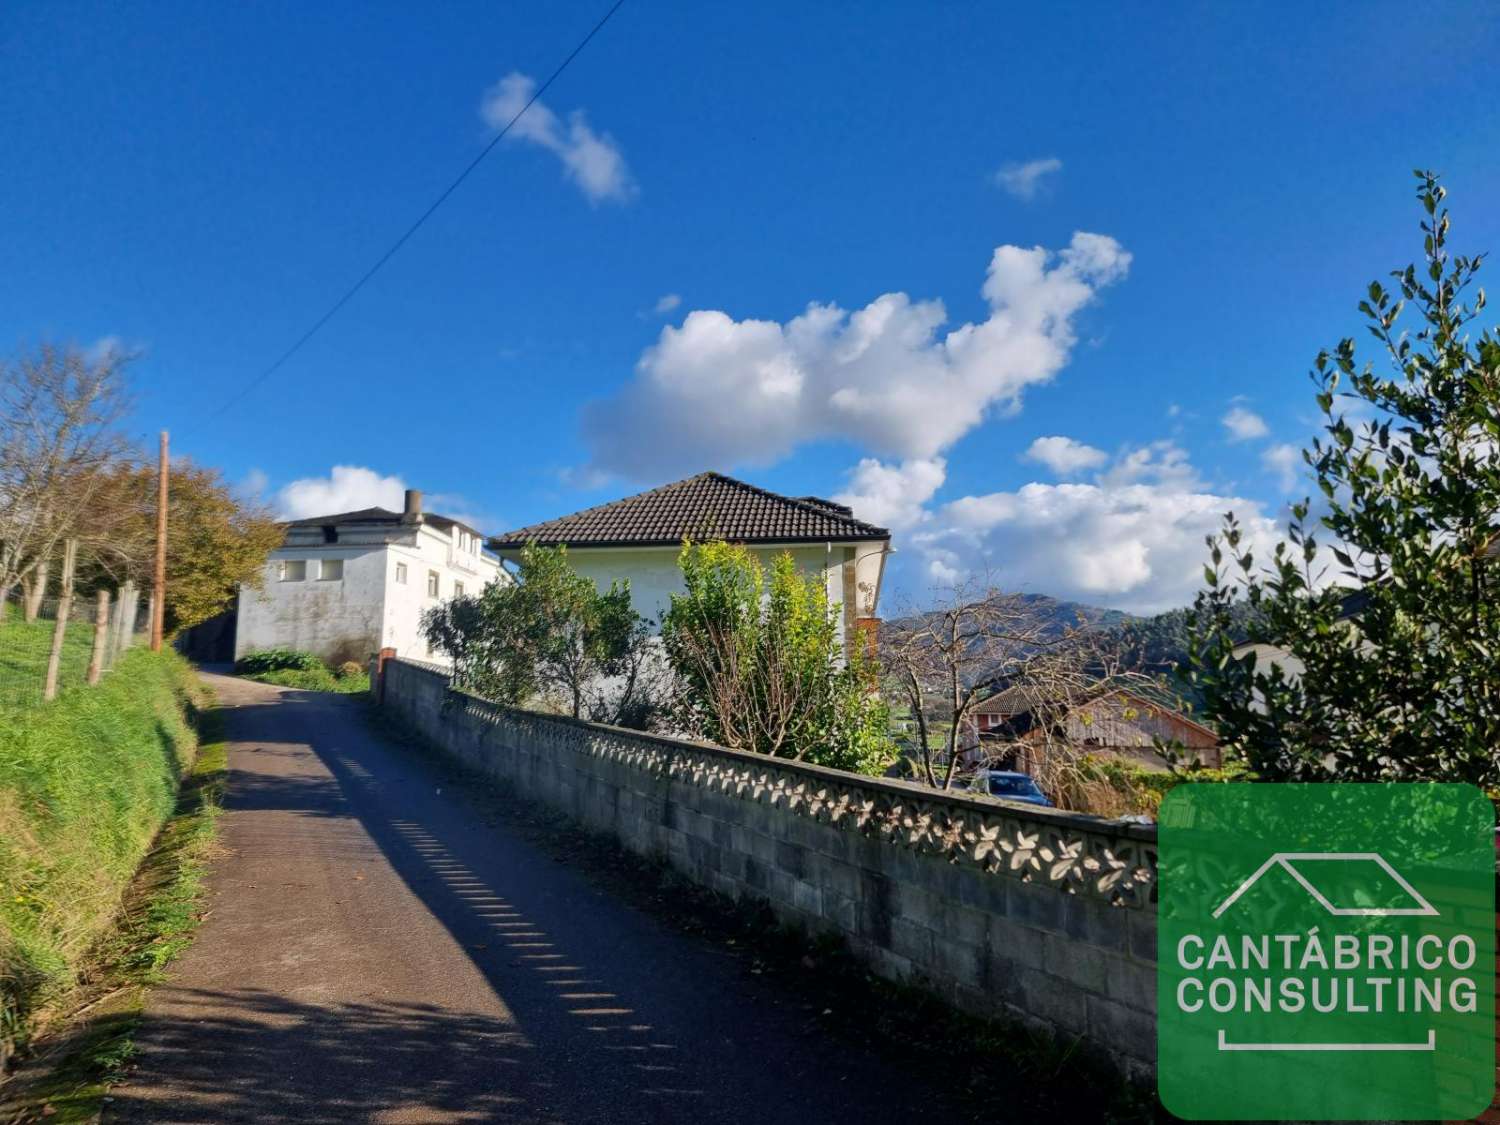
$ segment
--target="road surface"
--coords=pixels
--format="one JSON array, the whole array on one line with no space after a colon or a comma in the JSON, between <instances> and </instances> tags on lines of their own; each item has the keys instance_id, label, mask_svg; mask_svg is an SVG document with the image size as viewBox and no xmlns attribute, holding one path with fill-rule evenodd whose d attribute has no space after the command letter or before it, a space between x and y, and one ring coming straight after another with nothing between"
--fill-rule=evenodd
<instances>
[{"instance_id":1,"label":"road surface","mask_svg":"<svg viewBox=\"0 0 1500 1125\"><path fill-rule=\"evenodd\" d=\"M781 985L748 975L742 960L668 927L546 855L454 789L431 764L379 736L357 700L208 676L226 713L230 773L220 836L225 849L210 877L209 915L192 946L149 1000L132 1075L114 1092L106 1122L294 1121L347 1122L803 1122L913 1120L934 1108L902 1068L812 1031L807 1011Z\"/></svg>"}]
</instances>

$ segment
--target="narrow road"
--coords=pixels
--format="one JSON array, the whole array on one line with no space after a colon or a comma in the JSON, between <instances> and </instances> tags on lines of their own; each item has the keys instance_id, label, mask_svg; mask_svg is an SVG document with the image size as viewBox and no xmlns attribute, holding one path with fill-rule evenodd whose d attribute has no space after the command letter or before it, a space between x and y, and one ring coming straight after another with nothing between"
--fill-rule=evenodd
<instances>
[{"instance_id":1,"label":"narrow road","mask_svg":"<svg viewBox=\"0 0 1500 1125\"><path fill-rule=\"evenodd\" d=\"M107 1122L295 1121L300 1122L804 1122L914 1120L931 1107L910 1077L857 1049L810 1032L807 1014L780 986L746 974L743 963L626 905L474 807L426 762L380 737L355 700L208 676L226 712L230 775L221 835L225 850L211 874L209 915L195 941L148 1003L133 1075L114 1091Z\"/></svg>"}]
</instances>

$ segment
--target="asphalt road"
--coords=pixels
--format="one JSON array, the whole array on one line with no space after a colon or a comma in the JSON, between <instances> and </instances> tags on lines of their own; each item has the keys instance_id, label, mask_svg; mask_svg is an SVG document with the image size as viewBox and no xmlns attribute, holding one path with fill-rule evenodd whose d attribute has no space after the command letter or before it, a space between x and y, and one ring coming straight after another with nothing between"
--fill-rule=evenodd
<instances>
[{"instance_id":1,"label":"asphalt road","mask_svg":"<svg viewBox=\"0 0 1500 1125\"><path fill-rule=\"evenodd\" d=\"M816 1032L795 995L747 973L743 961L660 923L548 856L454 790L431 765L379 736L354 700L209 676L226 711L230 770L220 856L210 878L210 915L166 984L153 991L137 1042L136 1070L114 1091L107 1122L291 1121L304 1122L803 1122L917 1120L933 1106L904 1070Z\"/></svg>"}]
</instances>

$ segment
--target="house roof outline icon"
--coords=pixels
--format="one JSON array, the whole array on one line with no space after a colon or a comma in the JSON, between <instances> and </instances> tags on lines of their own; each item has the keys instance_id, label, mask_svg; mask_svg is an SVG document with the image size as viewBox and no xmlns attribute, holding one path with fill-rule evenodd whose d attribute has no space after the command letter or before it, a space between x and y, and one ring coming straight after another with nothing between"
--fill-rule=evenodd
<instances>
[{"instance_id":1,"label":"house roof outline icon","mask_svg":"<svg viewBox=\"0 0 1500 1125\"><path fill-rule=\"evenodd\" d=\"M1378 852L1277 852L1272 855L1213 911L1212 917L1217 919L1274 867L1280 867L1302 886L1304 890L1332 916L1436 916L1440 913ZM1414 907L1337 907L1295 866L1296 862L1307 860L1361 862L1373 862L1383 869L1419 905Z\"/></svg>"}]
</instances>

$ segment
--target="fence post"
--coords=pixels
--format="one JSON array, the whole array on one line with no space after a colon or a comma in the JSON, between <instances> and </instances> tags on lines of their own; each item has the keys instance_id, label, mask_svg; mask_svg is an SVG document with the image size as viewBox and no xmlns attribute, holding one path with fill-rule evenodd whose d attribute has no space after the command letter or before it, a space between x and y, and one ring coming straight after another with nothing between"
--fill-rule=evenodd
<instances>
[{"instance_id":1,"label":"fence post","mask_svg":"<svg viewBox=\"0 0 1500 1125\"><path fill-rule=\"evenodd\" d=\"M133 640L134 624L138 614L139 602L139 595L133 580L127 580L120 589L116 601L116 634L113 650L115 656L130 646Z\"/></svg>"},{"instance_id":2,"label":"fence post","mask_svg":"<svg viewBox=\"0 0 1500 1125\"><path fill-rule=\"evenodd\" d=\"M25 589L24 604L24 620L28 623L34 622L38 616L47 590L51 561L49 557L39 562L30 575Z\"/></svg>"},{"instance_id":3,"label":"fence post","mask_svg":"<svg viewBox=\"0 0 1500 1125\"><path fill-rule=\"evenodd\" d=\"M110 597L108 589L100 589L97 594L96 609L92 650L86 678L88 685L98 684L102 670L109 628L109 613Z\"/></svg>"},{"instance_id":4,"label":"fence post","mask_svg":"<svg viewBox=\"0 0 1500 1125\"><path fill-rule=\"evenodd\" d=\"M45 701L56 697L61 656L69 616L71 612L77 540L70 538L65 542L61 583L61 590L47 666L43 697Z\"/></svg>"}]
</instances>

